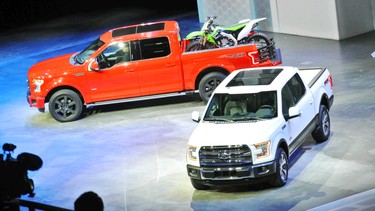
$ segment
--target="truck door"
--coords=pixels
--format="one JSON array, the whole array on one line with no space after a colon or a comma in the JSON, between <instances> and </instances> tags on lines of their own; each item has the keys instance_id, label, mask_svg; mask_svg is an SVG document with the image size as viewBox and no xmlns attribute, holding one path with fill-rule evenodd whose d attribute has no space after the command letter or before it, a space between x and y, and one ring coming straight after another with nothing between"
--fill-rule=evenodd
<instances>
[{"instance_id":1,"label":"truck door","mask_svg":"<svg viewBox=\"0 0 375 211\"><path fill-rule=\"evenodd\" d=\"M136 71L138 75L139 80L139 84L141 95L148 95L172 92L181 91L183 88L182 76L181 63L181 59L179 54L172 52L170 44L168 37L159 37L155 38L140 40L139 43L140 52L139 59L140 59L137 64Z\"/></svg>"},{"instance_id":2,"label":"truck door","mask_svg":"<svg viewBox=\"0 0 375 211\"><path fill-rule=\"evenodd\" d=\"M90 85L91 93L93 101L100 101L117 99L131 97L139 96L139 90L138 77L135 71L136 67L136 63L132 61L132 50L131 46L129 42L119 42L109 45L101 54L102 58L107 66L96 71L88 71L88 78Z\"/></svg>"},{"instance_id":3,"label":"truck door","mask_svg":"<svg viewBox=\"0 0 375 211\"><path fill-rule=\"evenodd\" d=\"M313 120L314 116L314 105L312 93L305 86L298 74L296 74L289 80L282 90L282 106L283 114L287 114L290 107L294 106L299 108L301 112L300 116L288 120L287 125L288 123L291 137L290 141L295 142L291 144L292 149L294 145L296 147L303 141L307 134L306 133L310 132L309 128L310 124Z\"/></svg>"}]
</instances>

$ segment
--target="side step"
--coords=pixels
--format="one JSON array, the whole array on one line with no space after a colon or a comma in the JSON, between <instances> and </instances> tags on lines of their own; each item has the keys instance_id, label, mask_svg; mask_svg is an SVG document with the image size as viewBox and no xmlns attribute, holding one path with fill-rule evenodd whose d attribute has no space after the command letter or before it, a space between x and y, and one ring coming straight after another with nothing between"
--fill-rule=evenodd
<instances>
[{"instance_id":1,"label":"side step","mask_svg":"<svg viewBox=\"0 0 375 211\"><path fill-rule=\"evenodd\" d=\"M127 98L114 100L95 102L87 104L85 105L88 107L93 106L106 105L120 103L130 102L146 100L158 99L163 98L189 95L192 95L200 92L197 90L189 90L191 91L178 92L170 93L155 95L143 96L139 97Z\"/></svg>"}]
</instances>

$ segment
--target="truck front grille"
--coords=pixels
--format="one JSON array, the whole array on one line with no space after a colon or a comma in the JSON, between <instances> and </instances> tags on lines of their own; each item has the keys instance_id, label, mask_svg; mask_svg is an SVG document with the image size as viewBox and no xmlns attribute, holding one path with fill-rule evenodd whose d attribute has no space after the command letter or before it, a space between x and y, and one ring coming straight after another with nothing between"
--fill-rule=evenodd
<instances>
[{"instance_id":1,"label":"truck front grille","mask_svg":"<svg viewBox=\"0 0 375 211\"><path fill-rule=\"evenodd\" d=\"M247 166L252 164L252 157L250 148L246 145L226 145L222 146L202 146L199 152L200 163L201 167L224 167L222 168L229 167L238 167Z\"/></svg>"}]
</instances>

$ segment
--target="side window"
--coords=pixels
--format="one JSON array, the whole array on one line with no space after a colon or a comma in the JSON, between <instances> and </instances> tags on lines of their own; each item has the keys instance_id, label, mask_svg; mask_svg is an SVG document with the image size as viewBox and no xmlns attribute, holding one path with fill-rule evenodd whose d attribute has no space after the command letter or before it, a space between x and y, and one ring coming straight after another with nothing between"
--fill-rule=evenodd
<instances>
[{"instance_id":1,"label":"side window","mask_svg":"<svg viewBox=\"0 0 375 211\"><path fill-rule=\"evenodd\" d=\"M116 55L116 59L115 64L119 63L128 62L132 60L131 47L129 42L121 42L117 44L118 50L117 48Z\"/></svg>"},{"instance_id":2,"label":"side window","mask_svg":"<svg viewBox=\"0 0 375 211\"><path fill-rule=\"evenodd\" d=\"M170 48L169 41L167 37L160 37L158 38L154 38L150 39L140 40L141 58L144 59L148 59L162 57L169 55L171 51Z\"/></svg>"},{"instance_id":3,"label":"side window","mask_svg":"<svg viewBox=\"0 0 375 211\"><path fill-rule=\"evenodd\" d=\"M291 107L295 105L295 103L293 95L291 90L287 83L282 89L282 112L284 116L288 115L289 109Z\"/></svg>"},{"instance_id":4,"label":"side window","mask_svg":"<svg viewBox=\"0 0 375 211\"><path fill-rule=\"evenodd\" d=\"M302 80L298 74L295 74L288 83L288 85L290 88L293 94L296 103L297 102L302 98L302 96L305 94L306 90L302 81Z\"/></svg>"},{"instance_id":5,"label":"side window","mask_svg":"<svg viewBox=\"0 0 375 211\"><path fill-rule=\"evenodd\" d=\"M108 67L110 67L118 63L126 62L131 61L132 56L131 55L131 50L130 43L128 42L119 42L112 45L111 45L102 52L102 53L106 59L107 64L108 62Z\"/></svg>"},{"instance_id":6,"label":"side window","mask_svg":"<svg viewBox=\"0 0 375 211\"><path fill-rule=\"evenodd\" d=\"M284 115L288 114L289 108L295 105L302 97L305 94L306 90L302 81L298 74L295 74L287 83L282 89L282 111Z\"/></svg>"}]
</instances>

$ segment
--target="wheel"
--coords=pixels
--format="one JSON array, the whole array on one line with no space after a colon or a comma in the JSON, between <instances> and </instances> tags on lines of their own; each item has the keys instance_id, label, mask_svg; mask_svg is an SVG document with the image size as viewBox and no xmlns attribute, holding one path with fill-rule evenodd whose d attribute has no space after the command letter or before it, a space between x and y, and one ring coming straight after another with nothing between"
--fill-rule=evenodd
<instances>
[{"instance_id":1,"label":"wheel","mask_svg":"<svg viewBox=\"0 0 375 211\"><path fill-rule=\"evenodd\" d=\"M199 190L204 190L208 189L208 186L204 185L201 181L194 179L190 178L192 186L196 189Z\"/></svg>"},{"instance_id":2,"label":"wheel","mask_svg":"<svg viewBox=\"0 0 375 211\"><path fill-rule=\"evenodd\" d=\"M71 90L70 90L64 89L66 90L62 90L58 91L52 95L49 101L49 111L53 118L60 122L66 122L73 121L79 118L82 112L83 108L83 104L81 99L77 93Z\"/></svg>"},{"instance_id":3,"label":"wheel","mask_svg":"<svg viewBox=\"0 0 375 211\"><path fill-rule=\"evenodd\" d=\"M249 43L255 43L258 49L266 46L269 46L271 43L269 39L265 34L261 33L256 33L252 35L246 39L246 42Z\"/></svg>"},{"instance_id":4,"label":"wheel","mask_svg":"<svg viewBox=\"0 0 375 211\"><path fill-rule=\"evenodd\" d=\"M330 121L329 112L326 106L324 105L320 105L319 114L319 123L312 133L311 133L313 138L315 141L320 143L325 141L329 138L330 134Z\"/></svg>"},{"instance_id":5,"label":"wheel","mask_svg":"<svg viewBox=\"0 0 375 211\"><path fill-rule=\"evenodd\" d=\"M200 50L209 49L215 48L215 47L212 43L208 42L207 41L206 45L202 45L200 40L195 40L191 41L187 46L186 49L187 52L192 51L196 51Z\"/></svg>"},{"instance_id":6,"label":"wheel","mask_svg":"<svg viewBox=\"0 0 375 211\"><path fill-rule=\"evenodd\" d=\"M207 103L213 92L220 83L225 79L226 75L222 73L218 72L213 72L206 74L201 80L199 84L199 94L202 100L206 103Z\"/></svg>"},{"instance_id":7,"label":"wheel","mask_svg":"<svg viewBox=\"0 0 375 211\"><path fill-rule=\"evenodd\" d=\"M286 153L284 149L283 148L279 148L277 149L276 158L276 173L270 178L269 183L271 186L275 187L279 187L283 186L287 183L288 177L288 158Z\"/></svg>"}]
</instances>

